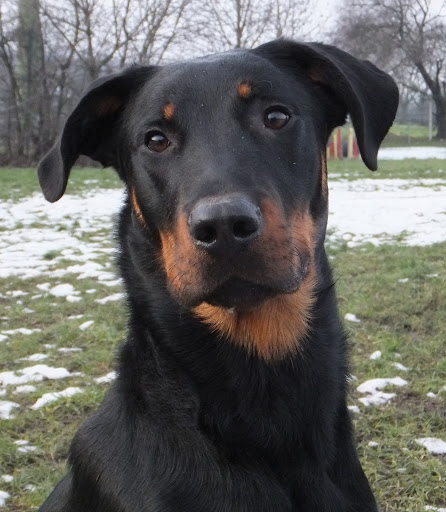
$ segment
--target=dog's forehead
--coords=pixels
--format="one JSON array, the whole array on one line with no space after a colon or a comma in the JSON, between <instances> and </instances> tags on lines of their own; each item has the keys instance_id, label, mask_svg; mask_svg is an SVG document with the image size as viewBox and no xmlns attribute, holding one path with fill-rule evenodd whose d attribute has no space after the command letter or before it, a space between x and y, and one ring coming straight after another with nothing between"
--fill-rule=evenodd
<instances>
[{"instance_id":1,"label":"dog's forehead","mask_svg":"<svg viewBox=\"0 0 446 512\"><path fill-rule=\"evenodd\" d=\"M147 101L163 104L170 102L177 104L200 104L208 98L216 99L219 104L224 104L226 100L239 96L247 100L252 95L268 97L295 95L296 91L296 84L292 77L281 70L271 62L248 51L234 51L229 53L218 54L182 63L169 65L161 68L141 92L140 96Z\"/></svg>"}]
</instances>

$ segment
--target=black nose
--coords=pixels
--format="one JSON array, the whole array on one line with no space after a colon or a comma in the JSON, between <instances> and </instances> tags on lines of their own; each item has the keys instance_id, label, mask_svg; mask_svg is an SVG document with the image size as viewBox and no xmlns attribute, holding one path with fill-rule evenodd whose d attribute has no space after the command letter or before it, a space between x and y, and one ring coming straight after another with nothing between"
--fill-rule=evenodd
<instances>
[{"instance_id":1,"label":"black nose","mask_svg":"<svg viewBox=\"0 0 446 512\"><path fill-rule=\"evenodd\" d=\"M262 216L259 208L245 196L233 196L213 197L199 201L192 211L189 218L189 230L194 243L210 253L230 256L243 249L253 240L259 236L262 226Z\"/></svg>"}]
</instances>

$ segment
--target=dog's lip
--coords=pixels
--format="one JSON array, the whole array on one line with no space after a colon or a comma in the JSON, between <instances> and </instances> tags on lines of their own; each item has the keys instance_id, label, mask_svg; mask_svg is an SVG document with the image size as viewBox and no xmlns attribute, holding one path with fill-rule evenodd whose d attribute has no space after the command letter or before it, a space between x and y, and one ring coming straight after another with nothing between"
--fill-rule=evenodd
<instances>
[{"instance_id":1,"label":"dog's lip","mask_svg":"<svg viewBox=\"0 0 446 512\"><path fill-rule=\"evenodd\" d=\"M230 312L237 311L252 310L264 303L268 299L276 295L276 291L269 287L260 285L237 277L231 277L221 284L205 297L203 301L209 304L227 309Z\"/></svg>"}]
</instances>

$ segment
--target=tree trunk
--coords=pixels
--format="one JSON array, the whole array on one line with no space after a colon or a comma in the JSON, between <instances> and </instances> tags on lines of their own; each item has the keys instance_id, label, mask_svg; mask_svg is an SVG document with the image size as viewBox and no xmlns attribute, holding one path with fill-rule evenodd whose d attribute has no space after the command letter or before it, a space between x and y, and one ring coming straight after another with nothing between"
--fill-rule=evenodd
<instances>
[{"instance_id":1,"label":"tree trunk","mask_svg":"<svg viewBox=\"0 0 446 512\"><path fill-rule=\"evenodd\" d=\"M441 96L435 96L434 100L436 107L436 115L437 133L434 139L439 139L441 140L446 139L446 99Z\"/></svg>"},{"instance_id":2,"label":"tree trunk","mask_svg":"<svg viewBox=\"0 0 446 512\"><path fill-rule=\"evenodd\" d=\"M42 101L42 86L43 72L42 65L44 61L43 54L43 41L40 20L40 0L20 0L18 6L18 53L16 73L22 102L21 109L21 115L23 122L23 143L26 163L30 163L36 153L36 149L39 145L39 140L42 135L41 130L42 126L39 117L40 112L38 106Z\"/></svg>"}]
</instances>

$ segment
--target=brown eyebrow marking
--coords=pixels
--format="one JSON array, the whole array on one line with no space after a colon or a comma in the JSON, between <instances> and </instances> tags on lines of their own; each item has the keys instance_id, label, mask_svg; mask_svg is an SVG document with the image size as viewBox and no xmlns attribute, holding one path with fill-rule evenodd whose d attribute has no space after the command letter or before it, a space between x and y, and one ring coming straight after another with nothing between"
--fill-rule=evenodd
<instances>
[{"instance_id":1,"label":"brown eyebrow marking","mask_svg":"<svg viewBox=\"0 0 446 512\"><path fill-rule=\"evenodd\" d=\"M245 99L247 99L251 96L252 92L252 85L247 82L243 82L239 84L238 89L239 96Z\"/></svg>"},{"instance_id":2,"label":"brown eyebrow marking","mask_svg":"<svg viewBox=\"0 0 446 512\"><path fill-rule=\"evenodd\" d=\"M163 113L166 120L170 120L172 119L175 112L175 105L171 102L170 102L165 105Z\"/></svg>"}]
</instances>

